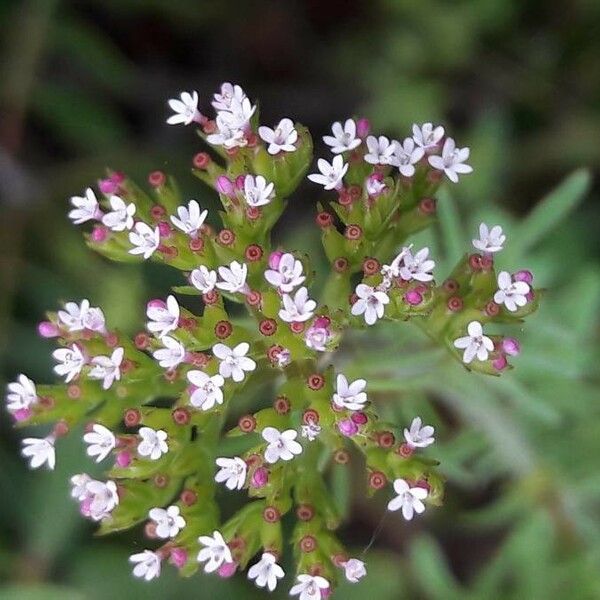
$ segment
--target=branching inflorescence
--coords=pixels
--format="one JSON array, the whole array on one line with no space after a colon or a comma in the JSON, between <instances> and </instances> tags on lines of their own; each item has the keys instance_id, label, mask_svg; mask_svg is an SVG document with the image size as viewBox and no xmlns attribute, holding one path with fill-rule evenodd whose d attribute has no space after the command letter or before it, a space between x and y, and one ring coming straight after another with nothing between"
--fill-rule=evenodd
<instances>
[{"instance_id":1,"label":"branching inflorescence","mask_svg":"<svg viewBox=\"0 0 600 600\"><path fill-rule=\"evenodd\" d=\"M188 576L200 568L226 577L250 564L248 575L259 586L273 590L285 573L279 564L283 551L282 518L292 522L296 579L290 593L306 600L328 597L341 574L354 583L367 573L363 561L349 557L334 532L341 519L327 479L332 463L347 464L352 454L362 455L370 494L378 490L389 496L388 510L401 512L406 521L441 502L444 487L435 462L422 451L434 442L434 429L416 417L405 430L379 419L364 379L351 380L334 368L331 357L347 328L363 328L381 321L411 321L471 370L498 375L520 350L517 340L483 332L490 323L516 323L536 307L530 271L495 273L493 257L506 243L501 227L481 225L474 253L464 256L441 284L435 282L429 248L413 248L408 238L435 222L436 192L445 177L453 182L468 172L469 148L458 148L441 126L418 125L403 142L372 136L366 118L336 123L324 141L333 154L332 160L321 158L309 179L335 195L327 210L320 204L316 220L331 270L320 294L308 291L314 275L304 254L271 247L270 234L292 193L304 179L312 161L312 140L306 128L285 117L273 129L258 125L258 111L239 86L224 83L212 102L217 118L211 119L199 112L197 92L170 101L169 124L194 124L214 154L201 152L193 158L194 174L220 194L222 229L216 232L196 200L182 201L174 183L161 172L151 173L149 194L117 171L99 182L99 194L88 188L83 197L73 197L70 218L77 224L94 223L86 238L90 247L112 260L153 260L181 270L187 282L173 292L200 297L204 308L200 316L181 306L174 295L147 302L147 329L131 340L107 325L102 310L85 301L68 303L38 326L40 334L61 344L52 354L65 384L36 385L23 374L8 387L7 408L19 425L55 424L47 437L23 439L23 452L33 468L55 466L55 442L84 422L87 454L97 462L112 461L104 481L80 473L71 477L72 494L84 516L99 523L101 533L120 531L142 522L154 549L131 555L134 575L149 580L159 576L165 560ZM251 380L272 390L272 406L241 415L236 403ZM227 520L220 516L218 495L244 489L250 501ZM222 453L223 443L237 436L240 456ZM235 304L244 304L250 317L229 317Z\"/></svg>"}]
</instances>

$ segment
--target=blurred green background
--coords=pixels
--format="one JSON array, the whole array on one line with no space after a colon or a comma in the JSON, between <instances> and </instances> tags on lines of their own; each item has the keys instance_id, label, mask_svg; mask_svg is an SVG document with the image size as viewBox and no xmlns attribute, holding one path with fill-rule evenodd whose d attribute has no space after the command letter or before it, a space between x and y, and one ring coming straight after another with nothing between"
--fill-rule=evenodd
<instances>
[{"instance_id":1,"label":"blurred green background","mask_svg":"<svg viewBox=\"0 0 600 600\"><path fill-rule=\"evenodd\" d=\"M204 105L222 80L240 83L259 102L265 123L287 115L309 126L317 138L333 121L353 114L369 116L375 129L396 136L408 135L411 123L426 120L444 123L461 144L471 145L474 174L440 195L441 224L432 243L442 274L467 246L481 219L505 224L510 237L500 263L506 269L531 268L547 293L540 312L528 321L516 370L497 380L467 374L406 324L350 338L341 353L348 370L366 376L385 416L406 423L417 413L437 425L439 442L432 454L441 459L449 482L446 505L409 525L389 516L366 557L371 576L356 586L343 586L337 598L454 600L600 598L600 445L599 326L600 293L599 192L581 166L593 173L600 163L600 3L595 0L548 2L532 0L298 0L294 1L92 0L4 0L0 5L2 45L0 111L0 372L3 386L21 370L40 383L51 378L50 344L36 337L35 323L61 300L87 297L104 307L111 324L135 333L142 325L144 299L164 293L179 276L160 268L110 264L86 249L79 232L66 221L67 200L112 167L144 181L149 170L161 168L177 176L186 195L214 208L214 200L190 174L191 157L201 146L193 132L165 125L166 99L183 90L198 89ZM132 579L126 557L143 546L141 531L97 540L68 497L67 476L90 467L77 438L60 445L57 472L29 472L18 453L18 437L3 413L0 426L0 600L139 598L262 598L241 576L225 582L204 575L180 581L168 567L159 581L145 584ZM359 467L355 466L335 481L341 499L350 487L349 517L341 533L359 557L384 514L384 498L366 501ZM304 186L277 233L289 248L319 249L318 235L311 223L317 186ZM273 597L287 597L283 585Z\"/></svg>"}]
</instances>

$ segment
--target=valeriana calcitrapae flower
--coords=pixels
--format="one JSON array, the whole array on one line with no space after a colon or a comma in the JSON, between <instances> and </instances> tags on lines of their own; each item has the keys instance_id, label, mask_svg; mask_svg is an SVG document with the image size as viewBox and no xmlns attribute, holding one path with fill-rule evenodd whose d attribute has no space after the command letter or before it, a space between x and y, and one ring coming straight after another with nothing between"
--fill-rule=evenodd
<instances>
[{"instance_id":1,"label":"valeriana calcitrapae flower","mask_svg":"<svg viewBox=\"0 0 600 600\"><path fill-rule=\"evenodd\" d=\"M444 274L429 249L416 245L413 235L433 225L439 188L469 172L469 149L456 144L441 124L407 124L400 142L372 129L367 118L337 120L330 131L318 131L329 157L313 157L313 136L303 124L282 117L273 128L260 122L256 102L235 82L224 82L212 96L186 92L168 102L167 123L188 125L206 145L192 157L193 172L222 206L210 214L196 201L183 197L171 176L153 171L146 191L117 169L66 202L71 222L88 230L87 245L110 260L129 262L136 256L175 271L175 285L145 305L131 339L87 299L67 302L39 323L38 333L56 346L49 351L59 383L48 385L15 373L5 391L5 407L19 427L48 425L47 430L24 435L22 454L32 468L54 468L64 436L77 432L81 454L107 467L108 473L95 479L84 473L71 476L71 494L82 516L98 523L103 534L144 524L153 547L130 555L134 576L150 581L172 567L187 577L200 569L226 578L247 568L247 577L266 592L280 586L287 552L294 555L289 593L303 600L328 598L342 577L353 583L367 576L367 564L345 550L329 508L339 500L330 487L329 471L356 459L372 491L384 495L390 511L400 511L406 520L442 502L444 491L433 442L443 429L433 418L400 425L380 418L374 361L370 351L397 353L395 334L383 335L384 327L414 327L414 335L445 349L460 364L481 374L506 376L508 363L523 351L518 340L501 332L504 325L519 324L538 307L531 271L496 271L493 256L508 243L500 225L481 224L472 249ZM320 194L316 221L325 255L273 243L273 229L289 204L299 213L310 212L308 194ZM219 509L223 497L234 492L241 501L233 512ZM118 302L132 303L125 285ZM323 187L305 186L307 177ZM386 391L388 404L400 400ZM400 370L405 352L397 351ZM343 360L335 351L343 343ZM379 338L366 326L376 325Z\"/></svg>"}]
</instances>

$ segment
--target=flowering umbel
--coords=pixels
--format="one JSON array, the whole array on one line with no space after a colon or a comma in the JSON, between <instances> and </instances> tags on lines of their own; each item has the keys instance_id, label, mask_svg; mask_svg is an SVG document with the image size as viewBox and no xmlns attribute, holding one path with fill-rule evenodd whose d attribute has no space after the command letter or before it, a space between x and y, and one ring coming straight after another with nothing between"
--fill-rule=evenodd
<instances>
[{"instance_id":1,"label":"flowering umbel","mask_svg":"<svg viewBox=\"0 0 600 600\"><path fill-rule=\"evenodd\" d=\"M198 93L184 92L170 102L169 125L196 125L208 149L193 158L193 173L217 193L223 206L221 230L196 200L181 198L173 181L160 171L150 174L148 193L117 172L71 199L71 221L92 228L85 236L89 246L111 260L162 262L182 272L182 285L146 304L146 329L131 340L109 326L101 309L88 301L68 302L39 325L40 335L57 340L55 371L65 383L40 386L21 373L7 388L7 410L20 425L54 426L42 436L23 439L23 453L32 468L54 468L62 437L84 423L82 450L92 461L109 465L101 481L82 473L71 476L71 494L83 516L99 523L102 534L144 523L150 547L131 555L134 576L150 581L169 563L187 577L200 569L226 577L249 566L248 577L259 587L273 591L285 576L283 516L297 516L292 538L296 572L289 575L292 596L313 600L329 596L341 578L355 583L367 574L365 562L348 556L334 532L341 520L329 484L330 470L343 467L355 452L363 454L370 491L385 494L389 509L409 521L442 501L443 485L436 461L427 456L435 441L434 428L416 416L411 423L389 424L379 420L367 379L341 373L331 358L347 329L381 326L380 321L413 321L468 369L498 375L520 350L518 341L493 332L495 325L518 322L537 307L531 272L495 272L494 263L507 240L498 224L481 224L473 253L465 255L445 280L437 280L435 259L428 248L412 247L410 236L435 222L435 194L445 178L451 182L471 172L468 148L459 148L443 127L429 123L412 125L412 135L401 141L370 134L367 119L337 121L324 141L334 156L319 159L308 179L332 195L328 211L320 205L316 220L331 270L323 294L311 287L313 276L306 257L290 248L273 248L270 236L292 193L306 177L312 162L312 140L307 128L287 117L272 126L259 125L257 108L239 85L224 83L212 99L215 118L205 117ZM246 386L254 380L273 384L273 405L231 420ZM219 496L243 493L250 501L229 519L220 517ZM228 455L221 442L232 435L241 438L237 456ZM233 318L232 305L244 304L251 320Z\"/></svg>"}]
</instances>

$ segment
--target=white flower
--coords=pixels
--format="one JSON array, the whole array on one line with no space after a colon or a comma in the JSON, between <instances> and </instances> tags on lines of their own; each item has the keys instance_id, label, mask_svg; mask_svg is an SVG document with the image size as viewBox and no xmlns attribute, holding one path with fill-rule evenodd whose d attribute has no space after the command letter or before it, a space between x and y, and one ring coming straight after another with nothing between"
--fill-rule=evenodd
<instances>
[{"instance_id":1,"label":"white flower","mask_svg":"<svg viewBox=\"0 0 600 600\"><path fill-rule=\"evenodd\" d=\"M416 146L413 138L408 137L402 142L396 142L394 154L391 160L391 164L397 167L402 175L406 177L411 177L415 174L415 169L414 165L420 161L424 157L424 152L423 148Z\"/></svg>"},{"instance_id":2,"label":"white flower","mask_svg":"<svg viewBox=\"0 0 600 600\"><path fill-rule=\"evenodd\" d=\"M149 518L156 524L155 531L157 536L162 539L174 538L186 525L186 521L180 514L180 508L174 504L165 509L159 507L153 508L149 511Z\"/></svg>"},{"instance_id":3,"label":"white flower","mask_svg":"<svg viewBox=\"0 0 600 600\"><path fill-rule=\"evenodd\" d=\"M247 273L248 269L246 263L240 263L236 261L232 261L229 266L222 266L218 267L218 272L222 280L215 285L220 289L231 293L242 292L247 289L246 282Z\"/></svg>"},{"instance_id":4,"label":"white flower","mask_svg":"<svg viewBox=\"0 0 600 600\"><path fill-rule=\"evenodd\" d=\"M183 344L174 338L169 336L164 336L160 339L164 347L153 352L153 357L158 361L160 366L166 369L174 369L185 360L186 350Z\"/></svg>"},{"instance_id":5,"label":"white flower","mask_svg":"<svg viewBox=\"0 0 600 600\"><path fill-rule=\"evenodd\" d=\"M467 331L468 335L454 340L454 346L459 349L464 349L462 361L466 364L471 363L476 356L479 361L487 360L489 352L493 351L494 347L493 341L488 337L483 334L483 330L481 324L477 321L472 321L468 324Z\"/></svg>"},{"instance_id":6,"label":"white flower","mask_svg":"<svg viewBox=\"0 0 600 600\"><path fill-rule=\"evenodd\" d=\"M218 374L211 376L200 370L190 370L187 374L187 378L196 388L192 393L190 397L190 404L205 411L211 409L214 405L223 403L223 393L221 388L224 384L224 378Z\"/></svg>"},{"instance_id":7,"label":"white flower","mask_svg":"<svg viewBox=\"0 0 600 600\"><path fill-rule=\"evenodd\" d=\"M68 383L80 374L81 370L85 363L86 359L82 352L80 347L76 344L72 344L71 348L59 348L52 353L52 357L60 363L54 367L54 371L60 376L65 376L65 382Z\"/></svg>"},{"instance_id":8,"label":"white flower","mask_svg":"<svg viewBox=\"0 0 600 600\"><path fill-rule=\"evenodd\" d=\"M391 285L391 279L395 278L400 277L400 273L404 258L411 249L412 248L412 244L407 247L403 247L399 254L395 257L389 265L383 265L381 271L382 275L383 274L386 285Z\"/></svg>"},{"instance_id":9,"label":"white flower","mask_svg":"<svg viewBox=\"0 0 600 600\"><path fill-rule=\"evenodd\" d=\"M88 445L86 452L88 456L95 457L96 462L98 463L105 459L116 446L116 437L107 427L97 423L92 426L92 431L84 434L83 439Z\"/></svg>"},{"instance_id":10,"label":"white flower","mask_svg":"<svg viewBox=\"0 0 600 600\"><path fill-rule=\"evenodd\" d=\"M246 175L244 181L244 197L248 206L257 207L269 204L271 201L274 194L274 183L268 183L264 177L260 175L255 176L251 175Z\"/></svg>"},{"instance_id":11,"label":"white flower","mask_svg":"<svg viewBox=\"0 0 600 600\"><path fill-rule=\"evenodd\" d=\"M225 482L225 486L230 490L238 489L238 490L242 489L245 483L247 471L247 466L245 461L239 457L230 458L222 457L216 459L216 463L221 469L215 474L215 482L220 483Z\"/></svg>"},{"instance_id":12,"label":"white flower","mask_svg":"<svg viewBox=\"0 0 600 600\"><path fill-rule=\"evenodd\" d=\"M426 509L423 501L428 495L428 491L420 487L410 487L408 483L403 479L396 479L393 484L397 497L391 500L388 504L388 510L395 511L402 509L403 517L407 520L412 520L414 513L421 514Z\"/></svg>"},{"instance_id":13,"label":"white flower","mask_svg":"<svg viewBox=\"0 0 600 600\"><path fill-rule=\"evenodd\" d=\"M45 438L26 438L22 440L22 448L21 452L23 456L29 459L29 465L31 469L36 469L47 463L49 469L53 470L55 466L55 448L54 446L55 438L51 435Z\"/></svg>"},{"instance_id":14,"label":"white flower","mask_svg":"<svg viewBox=\"0 0 600 600\"><path fill-rule=\"evenodd\" d=\"M332 336L328 327L319 326L318 324L319 318L306 330L304 338L306 346L316 351L323 352L327 351L327 346Z\"/></svg>"},{"instance_id":15,"label":"white flower","mask_svg":"<svg viewBox=\"0 0 600 600\"><path fill-rule=\"evenodd\" d=\"M498 289L494 296L494 301L498 304L503 304L511 312L515 312L518 308L527 305L527 296L530 291L530 286L524 281L513 281L510 274L506 271L502 271L497 275Z\"/></svg>"},{"instance_id":16,"label":"white flower","mask_svg":"<svg viewBox=\"0 0 600 600\"><path fill-rule=\"evenodd\" d=\"M181 124L188 125L199 119L200 114L198 111L198 93L194 90L191 94L187 92L181 92L180 99L172 99L168 100L168 106L176 113L172 115L166 120L167 124L175 125L176 124Z\"/></svg>"},{"instance_id":17,"label":"white flower","mask_svg":"<svg viewBox=\"0 0 600 600\"><path fill-rule=\"evenodd\" d=\"M76 474L70 478L71 488L71 497L79 501L84 500L87 494L86 487L88 483L92 480L90 476L84 473L82 474Z\"/></svg>"},{"instance_id":18,"label":"white flower","mask_svg":"<svg viewBox=\"0 0 600 600\"><path fill-rule=\"evenodd\" d=\"M179 206L177 209L177 216L171 216L170 219L173 225L191 237L195 237L202 226L208 213L208 210L200 211L200 206L196 200L190 200L187 206Z\"/></svg>"},{"instance_id":19,"label":"white flower","mask_svg":"<svg viewBox=\"0 0 600 600\"><path fill-rule=\"evenodd\" d=\"M420 126L413 124L412 130L414 142L426 152L434 150L437 148L438 144L443 137L445 132L443 126L438 126L434 127L432 123L425 123Z\"/></svg>"},{"instance_id":20,"label":"white flower","mask_svg":"<svg viewBox=\"0 0 600 600\"><path fill-rule=\"evenodd\" d=\"M345 572L345 576L348 581L352 583L356 583L367 574L366 567L364 562L358 559L354 558L350 558L349 560L342 564Z\"/></svg>"},{"instance_id":21,"label":"white flower","mask_svg":"<svg viewBox=\"0 0 600 600\"><path fill-rule=\"evenodd\" d=\"M143 222L137 222L134 226L133 230L129 233L129 240L133 247L128 252L133 255L142 254L144 259L148 259L158 249L160 242L160 231L157 225L153 230L150 226Z\"/></svg>"},{"instance_id":22,"label":"white flower","mask_svg":"<svg viewBox=\"0 0 600 600\"><path fill-rule=\"evenodd\" d=\"M156 335L160 338L177 329L180 315L180 308L177 301L174 296L169 295L165 304L149 305L146 313L149 320L147 326L148 330Z\"/></svg>"},{"instance_id":23,"label":"white flower","mask_svg":"<svg viewBox=\"0 0 600 600\"><path fill-rule=\"evenodd\" d=\"M107 227L113 231L118 232L131 229L134 223L133 216L136 212L136 208L135 204L131 203L127 205L119 196L113 195L109 199L112 211L103 215L102 219L102 223Z\"/></svg>"},{"instance_id":24,"label":"white flower","mask_svg":"<svg viewBox=\"0 0 600 600\"><path fill-rule=\"evenodd\" d=\"M367 383L365 379L358 379L349 384L347 378L342 374L338 374L336 382L336 391L333 395L332 399L335 405L341 408L345 408L349 410L362 410L368 398L365 390Z\"/></svg>"},{"instance_id":25,"label":"white flower","mask_svg":"<svg viewBox=\"0 0 600 600\"><path fill-rule=\"evenodd\" d=\"M396 143L394 140L390 141L387 137L383 136L376 137L371 135L367 137L366 143L367 143L368 152L364 157L365 161L370 164L377 164L386 165L391 164L395 150Z\"/></svg>"},{"instance_id":26,"label":"white flower","mask_svg":"<svg viewBox=\"0 0 600 600\"><path fill-rule=\"evenodd\" d=\"M464 163L469 157L470 151L468 147L457 149L453 139L448 137L445 142L442 151L442 155L432 155L428 157L429 164L436 169L444 172L449 179L454 183L458 183L458 174L467 174L473 171L472 167Z\"/></svg>"},{"instance_id":27,"label":"white flower","mask_svg":"<svg viewBox=\"0 0 600 600\"><path fill-rule=\"evenodd\" d=\"M144 550L143 552L134 554L129 557L129 561L135 564L133 571L133 575L138 578L142 578L146 581L151 581L151 580L159 577L161 572L161 558L159 554L150 550Z\"/></svg>"},{"instance_id":28,"label":"white flower","mask_svg":"<svg viewBox=\"0 0 600 600\"><path fill-rule=\"evenodd\" d=\"M428 258L429 252L429 248L426 246L413 255L410 249L406 249L403 259L403 264L399 270L399 275L406 281L414 280L422 282L427 282L433 280L433 275L431 272L435 266L435 261Z\"/></svg>"},{"instance_id":29,"label":"white flower","mask_svg":"<svg viewBox=\"0 0 600 600\"><path fill-rule=\"evenodd\" d=\"M85 329L102 332L105 330L105 320L104 315L101 309L96 307L90 307L89 300L83 299L80 305L74 302L67 302L63 310L58 310L58 318L67 328L69 332L76 332Z\"/></svg>"},{"instance_id":30,"label":"white flower","mask_svg":"<svg viewBox=\"0 0 600 600\"><path fill-rule=\"evenodd\" d=\"M240 102L246 97L246 95L242 88L238 85L234 85L228 82L224 82L221 86L220 93L214 93L213 100L211 103L215 110L222 111L229 111L233 100Z\"/></svg>"},{"instance_id":31,"label":"white flower","mask_svg":"<svg viewBox=\"0 0 600 600\"><path fill-rule=\"evenodd\" d=\"M314 441L319 435L321 431L321 427L313 422L309 423L301 426L301 436L306 439L310 442Z\"/></svg>"},{"instance_id":32,"label":"white flower","mask_svg":"<svg viewBox=\"0 0 600 600\"><path fill-rule=\"evenodd\" d=\"M277 564L275 556L270 553L266 552L262 554L260 561L251 566L248 571L248 579L255 580L255 584L260 588L267 587L270 592L274 591L277 585L278 579L283 578L285 574L281 566Z\"/></svg>"},{"instance_id":33,"label":"white flower","mask_svg":"<svg viewBox=\"0 0 600 600\"><path fill-rule=\"evenodd\" d=\"M268 144L268 153L274 155L281 151L292 152L296 150L295 145L298 139L298 134L291 119L285 118L280 120L279 124L274 129L264 126L259 127L258 131L260 138Z\"/></svg>"},{"instance_id":34,"label":"white flower","mask_svg":"<svg viewBox=\"0 0 600 600\"><path fill-rule=\"evenodd\" d=\"M276 269L269 269L265 271L265 279L273 286L278 288L281 292L288 293L292 292L297 286L304 282L306 278L303 274L303 266L301 261L296 259L291 253L284 253L280 258Z\"/></svg>"},{"instance_id":35,"label":"white flower","mask_svg":"<svg viewBox=\"0 0 600 600\"><path fill-rule=\"evenodd\" d=\"M473 239L472 243L475 248L483 252L494 253L501 251L503 249L503 245L506 240L506 237L503 233L501 226L497 225L489 229L485 223L481 223L479 227L479 239Z\"/></svg>"},{"instance_id":36,"label":"white flower","mask_svg":"<svg viewBox=\"0 0 600 600\"><path fill-rule=\"evenodd\" d=\"M388 295L383 291L379 291L369 285L363 284L359 284L355 291L358 298L351 308L352 315L356 316L364 314L365 323L372 326L377 320L383 318L385 307L390 301Z\"/></svg>"},{"instance_id":37,"label":"white flower","mask_svg":"<svg viewBox=\"0 0 600 600\"><path fill-rule=\"evenodd\" d=\"M197 541L204 546L199 552L197 557L198 563L207 562L204 566L204 572L209 573L216 571L222 564L233 562L231 552L219 531L214 531L212 537L208 536L200 536Z\"/></svg>"},{"instance_id":38,"label":"white flower","mask_svg":"<svg viewBox=\"0 0 600 600\"><path fill-rule=\"evenodd\" d=\"M387 186L381 177L375 176L368 176L365 181L365 189L368 195L372 197L376 197L383 193Z\"/></svg>"},{"instance_id":39,"label":"white flower","mask_svg":"<svg viewBox=\"0 0 600 600\"><path fill-rule=\"evenodd\" d=\"M318 159L317 164L320 173L317 173L308 175L308 179L313 182L324 186L325 191L326 190L338 189L342 184L342 180L348 169L349 165L345 163L341 155L336 155L330 164L327 160L322 158Z\"/></svg>"},{"instance_id":40,"label":"white flower","mask_svg":"<svg viewBox=\"0 0 600 600\"><path fill-rule=\"evenodd\" d=\"M286 322L304 322L312 318L317 305L315 301L308 298L308 292L307 288L303 286L297 290L293 298L288 294L283 294L282 299L283 307L278 313L280 318Z\"/></svg>"},{"instance_id":41,"label":"white flower","mask_svg":"<svg viewBox=\"0 0 600 600\"><path fill-rule=\"evenodd\" d=\"M233 97L229 109L225 110L219 111L218 115L228 122L231 128L236 129L245 129L256 109L256 105L253 105L247 97L240 99Z\"/></svg>"},{"instance_id":42,"label":"white flower","mask_svg":"<svg viewBox=\"0 0 600 600\"><path fill-rule=\"evenodd\" d=\"M162 455L168 453L167 434L164 430L157 430L147 427L141 427L138 433L141 438L141 440L137 448L138 454L143 457L149 457L151 461L160 459Z\"/></svg>"},{"instance_id":43,"label":"white flower","mask_svg":"<svg viewBox=\"0 0 600 600\"><path fill-rule=\"evenodd\" d=\"M37 393L35 383L23 374L20 374L15 382L9 383L7 387L7 394L6 398L8 411L15 412L21 410L26 410L37 403Z\"/></svg>"},{"instance_id":44,"label":"white flower","mask_svg":"<svg viewBox=\"0 0 600 600\"><path fill-rule=\"evenodd\" d=\"M224 379L232 378L234 382L241 382L245 377L245 372L255 371L256 365L255 361L248 357L246 355L250 347L248 343L242 342L232 349L227 345L220 343L213 346L212 351L215 357L220 360L219 369L220 374Z\"/></svg>"},{"instance_id":45,"label":"white flower","mask_svg":"<svg viewBox=\"0 0 600 600\"><path fill-rule=\"evenodd\" d=\"M299 600L321 600L322 596L322 590L329 590L329 582L324 577L318 576L313 576L306 574L301 574L297 576L297 583L290 589L290 595L299 595Z\"/></svg>"},{"instance_id":46,"label":"white flower","mask_svg":"<svg viewBox=\"0 0 600 600\"><path fill-rule=\"evenodd\" d=\"M216 271L208 269L205 265L201 265L190 273L190 283L197 289L204 294L211 292L215 289L217 280L217 275Z\"/></svg>"},{"instance_id":47,"label":"white flower","mask_svg":"<svg viewBox=\"0 0 600 600\"><path fill-rule=\"evenodd\" d=\"M68 217L76 224L81 224L87 221L98 219L101 214L96 196L91 188L87 188L83 197L75 196L71 197L70 201L75 208L68 213Z\"/></svg>"},{"instance_id":48,"label":"white flower","mask_svg":"<svg viewBox=\"0 0 600 600\"><path fill-rule=\"evenodd\" d=\"M302 446L295 440L297 436L297 431L291 429L281 432L277 429L273 427L267 427L262 430L262 436L264 440L268 442L264 455L266 461L271 464L275 463L279 460L288 461L293 459L295 455L302 453Z\"/></svg>"},{"instance_id":49,"label":"white flower","mask_svg":"<svg viewBox=\"0 0 600 600\"><path fill-rule=\"evenodd\" d=\"M124 355L124 349L118 346L112 353L110 357L102 355L94 357L91 362L94 366L88 374L89 378L94 379L102 380L102 386L105 390L110 388L115 380L120 380L121 374L120 368Z\"/></svg>"},{"instance_id":50,"label":"white flower","mask_svg":"<svg viewBox=\"0 0 600 600\"><path fill-rule=\"evenodd\" d=\"M217 133L214 133L207 135L207 142L213 145L221 145L227 149L230 149L236 147L242 147L248 144L244 135L244 131L234 126L231 121L227 118L226 113L222 112L217 115L216 120Z\"/></svg>"},{"instance_id":51,"label":"white flower","mask_svg":"<svg viewBox=\"0 0 600 600\"><path fill-rule=\"evenodd\" d=\"M420 417L415 417L412 422L409 429L405 428L404 431L404 437L408 446L415 448L424 448L434 443L434 428L428 425L424 426L422 425L422 421Z\"/></svg>"},{"instance_id":52,"label":"white flower","mask_svg":"<svg viewBox=\"0 0 600 600\"><path fill-rule=\"evenodd\" d=\"M84 495L78 499L82 502L82 513L91 518L95 521L99 521L109 516L112 511L119 503L119 498L115 482L111 481L103 482L95 480L90 480L85 483L81 481L78 483L85 485ZM72 494L76 491L74 487Z\"/></svg>"},{"instance_id":53,"label":"white flower","mask_svg":"<svg viewBox=\"0 0 600 600\"><path fill-rule=\"evenodd\" d=\"M347 119L342 127L341 121L333 123L332 128L333 136L323 136L324 143L331 147L331 152L337 154L352 150L358 147L361 143L361 139L356 136L356 122L352 119Z\"/></svg>"}]
</instances>

